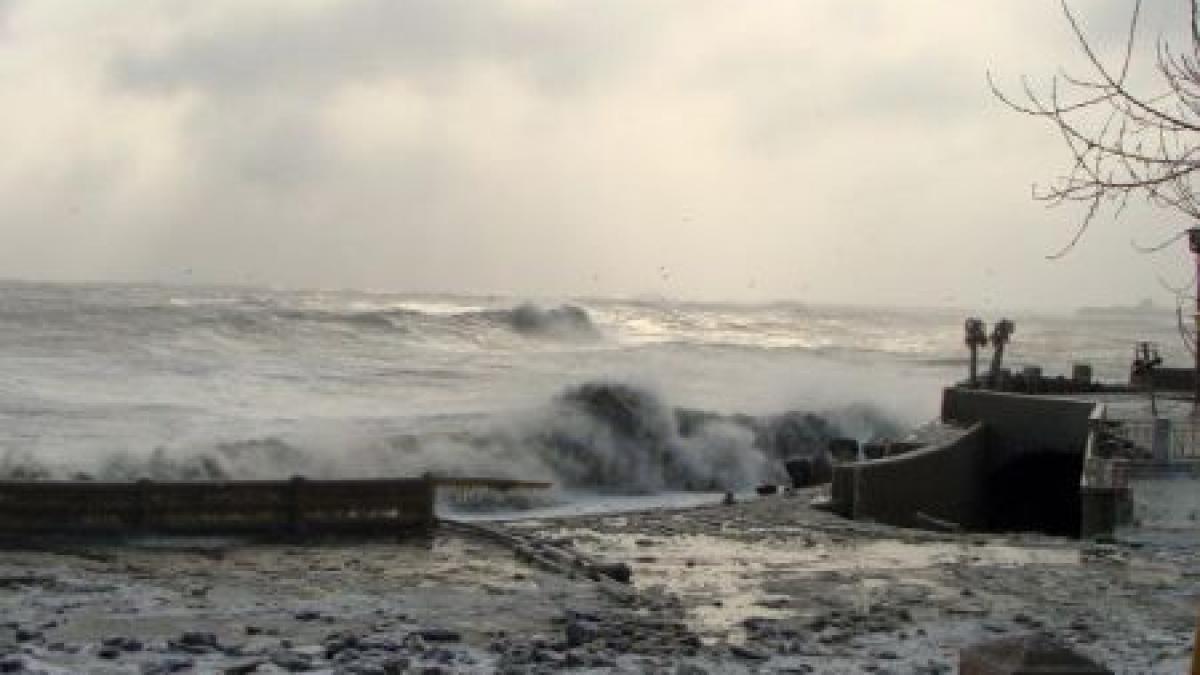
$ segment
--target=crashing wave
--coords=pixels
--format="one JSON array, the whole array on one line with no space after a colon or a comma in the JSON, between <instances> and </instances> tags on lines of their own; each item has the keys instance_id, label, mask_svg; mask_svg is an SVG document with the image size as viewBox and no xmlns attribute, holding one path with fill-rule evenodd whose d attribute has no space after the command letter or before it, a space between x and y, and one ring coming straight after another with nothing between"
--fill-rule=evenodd
<instances>
[{"instance_id":1,"label":"crashing wave","mask_svg":"<svg viewBox=\"0 0 1200 675\"><path fill-rule=\"evenodd\" d=\"M764 481L785 482L784 461L821 455L834 437L851 436L863 441L895 436L901 427L871 408L856 407L820 414L795 411L763 417L674 408L649 389L618 382L590 382L567 389L536 413L510 420L490 420L479 428L387 436L338 452L276 437L219 443L203 452L187 453L158 449L146 455L118 454L89 469L48 464L27 453L13 452L0 456L0 479L87 478L101 480L219 480L305 476L312 478L401 475L484 476L548 480L565 489L641 494L669 491L746 489Z\"/></svg>"},{"instance_id":2,"label":"crashing wave","mask_svg":"<svg viewBox=\"0 0 1200 675\"><path fill-rule=\"evenodd\" d=\"M524 303L512 309L493 313L515 331L525 336L546 337L564 339L592 339L599 338L601 334L586 310L574 305L563 305L558 307L544 308L528 303Z\"/></svg>"}]
</instances>

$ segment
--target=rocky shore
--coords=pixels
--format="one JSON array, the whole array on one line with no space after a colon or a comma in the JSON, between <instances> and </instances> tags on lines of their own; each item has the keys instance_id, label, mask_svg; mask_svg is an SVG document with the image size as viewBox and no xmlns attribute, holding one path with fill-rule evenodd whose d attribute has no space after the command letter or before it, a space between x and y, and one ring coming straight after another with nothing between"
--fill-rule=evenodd
<instances>
[{"instance_id":1,"label":"rocky shore","mask_svg":"<svg viewBox=\"0 0 1200 675\"><path fill-rule=\"evenodd\" d=\"M0 672L89 673L223 672L228 673L327 672L332 673L641 672L950 673L963 646L997 637L1042 632L1121 673L1185 672L1200 593L1200 562L1194 543L1171 535L1152 542L1099 544L1028 535L994 536L928 533L846 521L808 507L809 493L686 509L507 522L488 526L494 537L448 526L427 542L334 542L298 546L256 545L224 540L143 541L133 545L70 544L5 552L0 563Z\"/></svg>"}]
</instances>

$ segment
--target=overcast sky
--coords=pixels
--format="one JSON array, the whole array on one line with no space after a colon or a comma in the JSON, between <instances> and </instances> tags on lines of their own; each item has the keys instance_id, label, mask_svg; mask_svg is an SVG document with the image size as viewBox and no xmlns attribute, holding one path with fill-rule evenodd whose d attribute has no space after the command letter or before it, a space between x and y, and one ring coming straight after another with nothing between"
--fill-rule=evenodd
<instances>
[{"instance_id":1,"label":"overcast sky","mask_svg":"<svg viewBox=\"0 0 1200 675\"><path fill-rule=\"evenodd\" d=\"M1080 211L1047 208L1029 199L1032 182L1053 178L1067 159L1052 130L1004 109L987 91L986 71L1015 88L1022 73L1041 79L1078 60L1058 4L1047 0L809 0L789 2L470 0L167 0L108 2L0 0L0 278L246 283L285 286L486 293L539 297L597 295L1026 308L1134 302L1146 296L1171 304L1157 278L1186 283L1191 265L1181 245L1158 257L1134 253L1129 242L1155 243L1187 224L1174 214L1132 207L1119 221L1106 216L1065 261L1044 259L1072 236ZM1114 52L1131 4L1114 0L1075 2L1089 30ZM1183 25L1184 0L1151 0L1155 25Z\"/></svg>"}]
</instances>

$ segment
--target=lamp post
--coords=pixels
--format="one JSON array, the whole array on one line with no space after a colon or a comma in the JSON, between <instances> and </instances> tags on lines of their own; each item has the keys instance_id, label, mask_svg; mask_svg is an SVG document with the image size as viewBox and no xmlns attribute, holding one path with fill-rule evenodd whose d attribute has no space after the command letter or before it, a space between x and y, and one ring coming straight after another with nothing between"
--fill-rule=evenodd
<instances>
[{"instance_id":1,"label":"lamp post","mask_svg":"<svg viewBox=\"0 0 1200 675\"><path fill-rule=\"evenodd\" d=\"M1194 371L1193 416L1200 414L1200 226L1187 229L1190 252L1196 257L1197 273L1197 281L1196 312L1193 316L1196 330L1196 341L1194 345L1195 358Z\"/></svg>"}]
</instances>

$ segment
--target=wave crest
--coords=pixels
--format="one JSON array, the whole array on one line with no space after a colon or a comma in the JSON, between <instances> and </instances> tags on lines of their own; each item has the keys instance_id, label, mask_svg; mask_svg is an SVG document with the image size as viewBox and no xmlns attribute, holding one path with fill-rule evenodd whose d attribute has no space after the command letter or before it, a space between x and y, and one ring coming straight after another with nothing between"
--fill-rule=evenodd
<instances>
[{"instance_id":1,"label":"wave crest","mask_svg":"<svg viewBox=\"0 0 1200 675\"><path fill-rule=\"evenodd\" d=\"M861 441L896 436L901 426L875 410L861 406L820 414L798 411L760 417L672 407L653 390L619 382L601 381L572 386L533 414L507 420L491 419L473 428L345 441L348 450L296 439L266 438L216 443L204 450L190 453L158 449L146 455L118 454L83 472L79 467L48 464L26 453L10 452L0 457L0 477L7 479L89 478L104 480L219 480L305 476L312 478L421 475L484 476L549 480L563 488L631 494L686 490L741 490L765 481L785 482L784 460L823 454L832 438L851 435Z\"/></svg>"}]
</instances>

